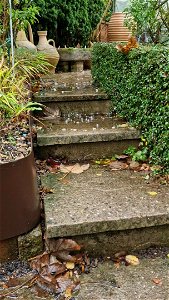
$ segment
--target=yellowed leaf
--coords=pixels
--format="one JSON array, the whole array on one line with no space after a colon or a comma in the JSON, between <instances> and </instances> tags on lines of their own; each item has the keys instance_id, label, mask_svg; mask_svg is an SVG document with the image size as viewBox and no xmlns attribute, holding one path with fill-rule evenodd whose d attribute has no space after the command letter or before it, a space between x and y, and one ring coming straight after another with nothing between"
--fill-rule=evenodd
<instances>
[{"instance_id":1,"label":"yellowed leaf","mask_svg":"<svg viewBox=\"0 0 169 300\"><path fill-rule=\"evenodd\" d=\"M70 270L74 269L75 265L74 262L67 262L66 264L66 268Z\"/></svg>"},{"instance_id":2,"label":"yellowed leaf","mask_svg":"<svg viewBox=\"0 0 169 300\"><path fill-rule=\"evenodd\" d=\"M70 286L71 287L67 287L65 293L65 297L66 299L70 299L72 296L72 287Z\"/></svg>"},{"instance_id":3,"label":"yellowed leaf","mask_svg":"<svg viewBox=\"0 0 169 300\"><path fill-rule=\"evenodd\" d=\"M151 191L147 193L152 196L156 196L157 194L158 193L154 191Z\"/></svg>"},{"instance_id":4,"label":"yellowed leaf","mask_svg":"<svg viewBox=\"0 0 169 300\"><path fill-rule=\"evenodd\" d=\"M139 259L135 256L131 255L127 255L125 258L126 262L131 265L134 265L135 266L139 264Z\"/></svg>"}]
</instances>

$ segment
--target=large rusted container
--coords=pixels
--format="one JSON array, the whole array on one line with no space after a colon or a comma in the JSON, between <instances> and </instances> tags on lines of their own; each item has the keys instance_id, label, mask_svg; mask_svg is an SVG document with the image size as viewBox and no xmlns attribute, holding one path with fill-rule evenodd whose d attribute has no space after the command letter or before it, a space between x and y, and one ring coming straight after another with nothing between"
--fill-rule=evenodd
<instances>
[{"instance_id":1,"label":"large rusted container","mask_svg":"<svg viewBox=\"0 0 169 300\"><path fill-rule=\"evenodd\" d=\"M34 164L34 156L32 151L28 156L13 162L6 163L0 164L0 240L4 240L27 232L33 228L39 222L40 216L40 204L38 194L37 179L36 172Z\"/></svg>"},{"instance_id":2,"label":"large rusted container","mask_svg":"<svg viewBox=\"0 0 169 300\"><path fill-rule=\"evenodd\" d=\"M124 42L128 41L128 37L132 34L131 33L128 29L128 28L124 26L124 21L125 15L124 13L116 12L118 13L113 13L110 20L108 24L108 42Z\"/></svg>"}]
</instances>

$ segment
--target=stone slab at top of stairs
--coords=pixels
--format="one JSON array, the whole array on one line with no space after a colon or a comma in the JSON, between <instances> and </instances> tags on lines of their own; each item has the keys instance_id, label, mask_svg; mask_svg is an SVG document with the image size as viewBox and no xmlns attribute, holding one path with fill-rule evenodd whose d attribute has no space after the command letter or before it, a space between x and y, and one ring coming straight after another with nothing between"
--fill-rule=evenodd
<instances>
[{"instance_id":1,"label":"stone slab at top of stairs","mask_svg":"<svg viewBox=\"0 0 169 300\"><path fill-rule=\"evenodd\" d=\"M97 100L101 99L104 100L108 100L108 96L102 90L97 87L93 85L92 80L91 72L89 71L78 72L59 73L52 75L53 74L42 76L41 81L41 91L34 93L34 100L44 103L43 102L59 101L60 102L67 101L71 102L72 101L78 101Z\"/></svg>"},{"instance_id":2,"label":"stone slab at top of stairs","mask_svg":"<svg viewBox=\"0 0 169 300\"><path fill-rule=\"evenodd\" d=\"M132 229L169 224L169 191L167 186L159 186L155 183L151 183L147 184L145 180L141 174L130 171L110 171L103 167L91 166L88 170L81 174L69 174L63 182L57 180L62 174L49 174L42 177L42 185L50 188L55 192L52 194L46 194L44 201L47 236L50 238L64 236L72 236L102 232ZM157 196L151 196L148 192L153 191L157 192Z\"/></svg>"}]
</instances>

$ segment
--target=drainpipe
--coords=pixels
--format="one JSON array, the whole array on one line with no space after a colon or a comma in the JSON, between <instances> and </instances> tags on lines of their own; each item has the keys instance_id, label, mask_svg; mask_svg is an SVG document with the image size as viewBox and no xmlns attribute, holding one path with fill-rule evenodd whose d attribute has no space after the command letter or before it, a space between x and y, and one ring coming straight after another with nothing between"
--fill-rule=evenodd
<instances>
[{"instance_id":1,"label":"drainpipe","mask_svg":"<svg viewBox=\"0 0 169 300\"><path fill-rule=\"evenodd\" d=\"M11 44L11 48L12 62L12 67L14 67L14 43L13 36L12 21L12 7L11 0L9 0L9 6L10 20L10 32Z\"/></svg>"}]
</instances>

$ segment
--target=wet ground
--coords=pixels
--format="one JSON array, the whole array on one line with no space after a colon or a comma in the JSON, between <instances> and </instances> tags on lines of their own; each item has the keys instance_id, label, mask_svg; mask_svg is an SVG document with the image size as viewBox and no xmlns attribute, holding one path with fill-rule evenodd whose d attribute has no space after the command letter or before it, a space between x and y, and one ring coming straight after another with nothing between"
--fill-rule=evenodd
<instances>
[{"instance_id":1,"label":"wet ground","mask_svg":"<svg viewBox=\"0 0 169 300\"><path fill-rule=\"evenodd\" d=\"M63 295L50 294L45 291L37 289L31 279L35 275L30 271L29 264L17 261L4 264L1 264L0 271L0 299L9 300L9 299L28 300L36 300L40 299L55 300L62 300L66 299L73 300L135 300L169 300L169 262L167 255L169 252L169 248L150 248L150 249L132 253L138 257L139 261L139 265L135 266L131 265L125 265L124 262L115 263L111 257L99 259L97 264L92 264L86 271L86 275L85 273L79 276L80 282L80 290L70 297L65 298ZM7 288L9 278L14 278L11 282L11 286L14 285L14 287ZM3 297L4 292L7 296ZM18 278L18 286L17 283L16 278Z\"/></svg>"}]
</instances>

